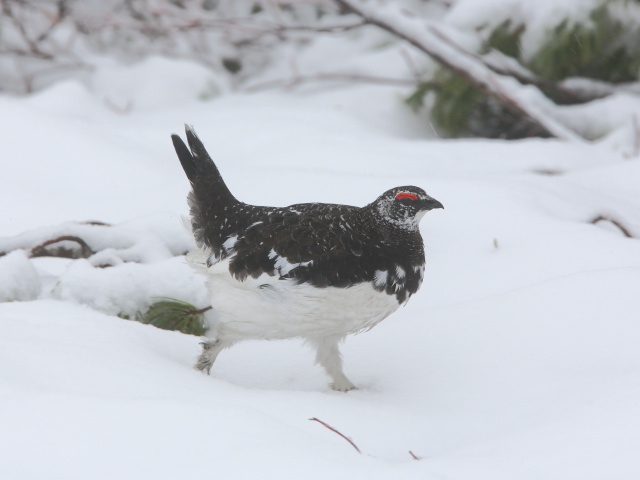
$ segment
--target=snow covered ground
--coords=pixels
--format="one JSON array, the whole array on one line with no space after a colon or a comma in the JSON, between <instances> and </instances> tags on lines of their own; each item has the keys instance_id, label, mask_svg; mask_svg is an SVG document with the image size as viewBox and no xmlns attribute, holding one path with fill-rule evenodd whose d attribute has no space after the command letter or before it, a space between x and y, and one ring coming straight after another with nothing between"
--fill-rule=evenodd
<instances>
[{"instance_id":1,"label":"snow covered ground","mask_svg":"<svg viewBox=\"0 0 640 480\"><path fill-rule=\"evenodd\" d=\"M132 68L105 66L86 81L66 81L27 98L0 97L0 136L4 152L0 164L0 250L22 248L0 258L0 362L0 477L4 479L61 479L326 478L494 480L640 478L640 302L640 243L607 222L589 223L601 215L617 220L640 238L640 158L625 130L595 145L534 139L516 142L428 139L430 127L403 106L401 88L356 86L307 88L294 93L223 94L205 101L216 79L197 65L152 58ZM370 332L349 338L343 348L347 375L361 388L345 394L333 392L309 350L299 342L246 342L222 354L209 377L192 370L200 339L117 318L144 308L157 296L170 296L206 306L202 279L188 269L179 255L192 244L181 224L188 184L170 144L169 133L182 133L182 122L193 124L237 197L245 202L272 205L318 201L364 205L393 185L420 185L446 206L421 221L428 259L425 283L409 304ZM25 252L48 238L80 233L100 254L87 260L29 258ZM309 419L317 417L351 438L362 454L333 432ZM107 222L114 226L80 224L87 220Z\"/></svg>"}]
</instances>

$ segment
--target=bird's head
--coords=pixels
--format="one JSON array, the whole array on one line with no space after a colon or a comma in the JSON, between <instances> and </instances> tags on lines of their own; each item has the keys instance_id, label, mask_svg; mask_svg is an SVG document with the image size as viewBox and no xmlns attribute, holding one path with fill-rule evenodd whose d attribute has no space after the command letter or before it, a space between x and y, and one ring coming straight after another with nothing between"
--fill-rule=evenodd
<instances>
[{"instance_id":1,"label":"bird's head","mask_svg":"<svg viewBox=\"0 0 640 480\"><path fill-rule=\"evenodd\" d=\"M376 214L385 221L389 222L401 228L409 230L417 230L420 220L427 211L438 208L444 208L442 204L437 200L429 196L423 189L413 186L401 186L386 191L371 204Z\"/></svg>"}]
</instances>

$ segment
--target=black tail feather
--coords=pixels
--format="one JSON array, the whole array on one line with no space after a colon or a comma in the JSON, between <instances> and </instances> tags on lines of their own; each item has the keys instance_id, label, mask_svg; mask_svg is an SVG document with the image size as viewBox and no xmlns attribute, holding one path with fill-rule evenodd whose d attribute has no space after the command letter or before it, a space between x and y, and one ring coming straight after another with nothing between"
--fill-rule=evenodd
<instances>
[{"instance_id":1,"label":"black tail feather","mask_svg":"<svg viewBox=\"0 0 640 480\"><path fill-rule=\"evenodd\" d=\"M171 135L172 141L176 152L187 177L192 185L196 195L204 194L210 197L211 193L215 197L233 199L235 200L225 183L216 166L206 150L202 142L198 137L193 128L189 125L185 125L186 136L189 148L179 136L175 134Z\"/></svg>"},{"instance_id":2,"label":"black tail feather","mask_svg":"<svg viewBox=\"0 0 640 480\"><path fill-rule=\"evenodd\" d=\"M185 130L188 144L192 154L194 158L200 159L204 163L213 165L213 161L210 157L204 145L197 135L193 127L189 125L185 125Z\"/></svg>"},{"instance_id":3,"label":"black tail feather","mask_svg":"<svg viewBox=\"0 0 640 480\"><path fill-rule=\"evenodd\" d=\"M171 137L175 150L183 168L189 180L193 182L197 174L197 170L195 164L195 162L189 150L182 139L176 134L172 134Z\"/></svg>"}]
</instances>

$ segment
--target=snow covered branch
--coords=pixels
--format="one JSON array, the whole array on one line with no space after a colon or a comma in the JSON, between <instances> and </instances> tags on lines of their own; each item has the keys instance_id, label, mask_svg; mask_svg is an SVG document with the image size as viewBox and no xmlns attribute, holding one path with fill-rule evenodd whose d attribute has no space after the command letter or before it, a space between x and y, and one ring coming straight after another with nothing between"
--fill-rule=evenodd
<instances>
[{"instance_id":1,"label":"snow covered branch","mask_svg":"<svg viewBox=\"0 0 640 480\"><path fill-rule=\"evenodd\" d=\"M54 226L37 228L12 237L0 238L0 257L16 250L28 251L30 257L48 256L74 259L85 258L93 266L100 267L117 265L128 262L149 263L183 254L192 247L192 241L187 232L175 226L174 238L170 243L163 239L164 232L156 230L158 219L151 218L127 222L116 225L111 225L101 222L69 222Z\"/></svg>"},{"instance_id":2,"label":"snow covered branch","mask_svg":"<svg viewBox=\"0 0 640 480\"><path fill-rule=\"evenodd\" d=\"M422 19L410 16L396 4L390 3L382 4L376 3L375 9L371 4L358 0L335 0L339 5L361 17L367 23L377 26L402 39L433 58L444 66L465 79L485 93L529 120L544 134L567 140L582 140L579 135L554 117L553 113L558 107L550 100L534 85L523 85L511 75L496 72L477 56L465 51L447 40L447 37L438 26Z\"/></svg>"}]
</instances>

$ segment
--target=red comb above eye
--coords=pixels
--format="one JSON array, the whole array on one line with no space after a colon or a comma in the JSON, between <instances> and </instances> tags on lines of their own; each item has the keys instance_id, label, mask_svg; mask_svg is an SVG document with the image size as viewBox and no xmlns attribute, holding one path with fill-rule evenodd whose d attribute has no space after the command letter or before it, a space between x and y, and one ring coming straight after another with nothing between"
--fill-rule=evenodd
<instances>
[{"instance_id":1,"label":"red comb above eye","mask_svg":"<svg viewBox=\"0 0 640 480\"><path fill-rule=\"evenodd\" d=\"M418 200L418 196L416 194L405 192L400 192L402 193L398 193L395 198L398 200L407 199L414 200Z\"/></svg>"}]
</instances>

